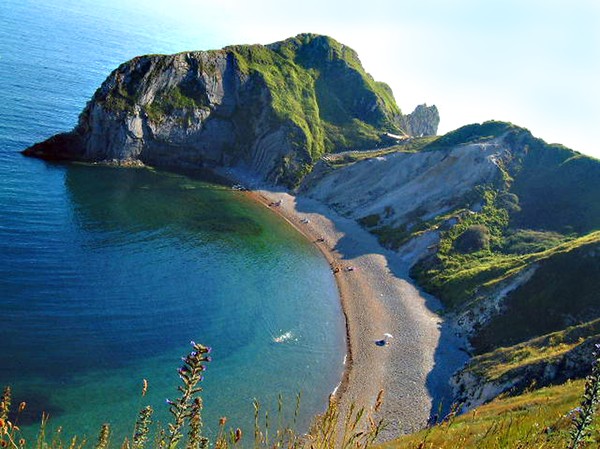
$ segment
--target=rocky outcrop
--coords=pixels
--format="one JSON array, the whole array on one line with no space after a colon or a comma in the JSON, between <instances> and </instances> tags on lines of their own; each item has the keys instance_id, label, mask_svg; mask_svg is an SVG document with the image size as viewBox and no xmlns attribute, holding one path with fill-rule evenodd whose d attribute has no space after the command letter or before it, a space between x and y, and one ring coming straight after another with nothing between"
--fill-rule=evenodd
<instances>
[{"instance_id":1,"label":"rocky outcrop","mask_svg":"<svg viewBox=\"0 0 600 449\"><path fill-rule=\"evenodd\" d=\"M485 292L485 301L479 301L477 309L468 308L458 312L454 318L457 328L465 335L471 337L476 334L477 330L485 326L494 317L504 311L505 307L504 302L509 294L528 282L535 273L538 266L537 264L532 264L501 282L491 290Z\"/></svg>"},{"instance_id":2,"label":"rocky outcrop","mask_svg":"<svg viewBox=\"0 0 600 449\"><path fill-rule=\"evenodd\" d=\"M291 136L299 131L297 125L290 121L279 120L271 104L270 92L264 79L256 73L244 73L233 52L218 51L177 54L170 56L145 56L133 59L113 72L97 91L80 116L78 126L70 133L61 135L27 149L25 154L48 158L75 159L89 161L124 160L139 160L148 165L182 167L195 167L213 164L227 165L236 162L244 162L267 178L277 181L283 174L285 162L294 169L312 160L307 147L293 146Z\"/></svg>"},{"instance_id":3,"label":"rocky outcrop","mask_svg":"<svg viewBox=\"0 0 600 449\"><path fill-rule=\"evenodd\" d=\"M437 107L434 105L429 107L425 104L417 106L413 112L407 115L403 116L400 120L401 127L408 135L416 137L428 136L432 136L436 135L440 119L439 113Z\"/></svg>"},{"instance_id":4,"label":"rocky outcrop","mask_svg":"<svg viewBox=\"0 0 600 449\"><path fill-rule=\"evenodd\" d=\"M24 154L50 159L72 159L89 161L124 160L140 161L148 165L182 167L245 165L258 175L272 182L294 185L323 153L341 148L375 146L383 132L397 132L400 113L388 86L374 81L364 70L355 52L329 37L305 34L272 45L234 46L215 51L181 53L174 55L154 55L137 57L121 65L107 78L81 113L78 124L72 132L56 136L26 150Z\"/></svg>"}]
</instances>

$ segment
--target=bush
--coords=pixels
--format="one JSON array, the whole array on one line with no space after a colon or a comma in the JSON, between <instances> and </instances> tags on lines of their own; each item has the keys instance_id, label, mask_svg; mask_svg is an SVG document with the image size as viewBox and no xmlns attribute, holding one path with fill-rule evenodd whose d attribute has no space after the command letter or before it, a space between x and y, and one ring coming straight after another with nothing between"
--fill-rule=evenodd
<instances>
[{"instance_id":1,"label":"bush","mask_svg":"<svg viewBox=\"0 0 600 449\"><path fill-rule=\"evenodd\" d=\"M490 234L488 228L483 225L471 225L463 233L458 236L454 243L454 250L465 254L480 251L485 249L489 249L490 241Z\"/></svg>"}]
</instances>

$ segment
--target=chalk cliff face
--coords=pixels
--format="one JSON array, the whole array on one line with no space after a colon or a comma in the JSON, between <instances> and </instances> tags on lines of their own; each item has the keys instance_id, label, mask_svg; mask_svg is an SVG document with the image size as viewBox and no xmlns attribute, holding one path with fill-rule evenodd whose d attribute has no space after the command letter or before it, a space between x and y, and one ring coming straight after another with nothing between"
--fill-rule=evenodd
<instances>
[{"instance_id":1,"label":"chalk cliff face","mask_svg":"<svg viewBox=\"0 0 600 449\"><path fill-rule=\"evenodd\" d=\"M372 158L327 173L317 170L307 178L303 187L309 195L331 206L344 215L357 219L377 215L379 226L410 226L418 220L426 221L455 209L477 185L496 180L501 178L501 172L495 161L509 150L498 139L484 144L475 143L450 149L446 151L437 151L410 153L398 152Z\"/></svg>"},{"instance_id":2,"label":"chalk cliff face","mask_svg":"<svg viewBox=\"0 0 600 449\"><path fill-rule=\"evenodd\" d=\"M306 34L270 45L234 46L214 51L136 57L117 68L103 83L81 114L78 125L72 132L56 136L25 151L29 155L53 159L75 159L89 161L140 161L150 165L184 167L244 164L257 174L270 181L293 185L309 170L313 162L326 152L347 148L375 147L384 132L398 132L401 113L388 86L374 81L363 69L354 51L325 36Z\"/></svg>"}]
</instances>

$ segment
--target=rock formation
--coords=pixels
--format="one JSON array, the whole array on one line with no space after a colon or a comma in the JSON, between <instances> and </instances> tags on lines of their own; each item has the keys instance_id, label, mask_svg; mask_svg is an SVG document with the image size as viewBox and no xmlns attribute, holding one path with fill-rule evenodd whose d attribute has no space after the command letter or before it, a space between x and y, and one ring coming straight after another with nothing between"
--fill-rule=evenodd
<instances>
[{"instance_id":1,"label":"rock formation","mask_svg":"<svg viewBox=\"0 0 600 449\"><path fill-rule=\"evenodd\" d=\"M429 107L425 104L417 106L413 112L400 118L400 125L407 134L415 137L432 136L436 135L440 119L438 110L435 105Z\"/></svg>"},{"instance_id":2,"label":"rock formation","mask_svg":"<svg viewBox=\"0 0 600 449\"><path fill-rule=\"evenodd\" d=\"M400 111L388 86L373 80L364 70L355 51L325 36L304 34L272 45L232 46L221 50L137 57L123 64L110 74L81 113L78 124L72 132L55 136L26 150L24 154L50 159L71 159L89 161L141 161L147 165L179 167L244 164L261 177L273 182L293 185L311 169L313 162L326 152L350 148L365 148L377 146L384 132L399 132Z\"/></svg>"}]
</instances>

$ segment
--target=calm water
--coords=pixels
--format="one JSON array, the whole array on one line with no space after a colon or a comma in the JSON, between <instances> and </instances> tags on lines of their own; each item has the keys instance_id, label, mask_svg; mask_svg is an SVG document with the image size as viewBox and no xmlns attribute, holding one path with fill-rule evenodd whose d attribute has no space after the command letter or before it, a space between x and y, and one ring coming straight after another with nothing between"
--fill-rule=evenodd
<instances>
[{"instance_id":1,"label":"calm water","mask_svg":"<svg viewBox=\"0 0 600 449\"><path fill-rule=\"evenodd\" d=\"M325 406L327 396L340 380L344 350L344 329L336 288L326 261L288 226L264 208L246 200L243 194L193 178L148 170L50 164L22 157L18 151L57 132L72 128L82 107L106 75L119 63L138 54L179 51L207 46L130 11L103 10L92 2L56 2L53 6L24 1L3 0L0 7L0 199L0 385L12 384L16 403L22 399L30 403L22 424L38 419L42 409L51 413L51 423L94 438L102 422L113 422L116 434L129 434L136 410L149 402L165 420L165 398L176 396L178 358L188 352L188 341L193 339L212 346L215 353L204 383L207 427L213 430L220 415L228 415L232 424L246 426L252 421L252 398L273 406L280 392L292 408L296 392L302 392L302 423ZM149 395L142 399L139 394L144 377L150 383ZM292 338L277 344L273 339L287 332Z\"/></svg>"}]
</instances>

